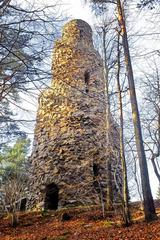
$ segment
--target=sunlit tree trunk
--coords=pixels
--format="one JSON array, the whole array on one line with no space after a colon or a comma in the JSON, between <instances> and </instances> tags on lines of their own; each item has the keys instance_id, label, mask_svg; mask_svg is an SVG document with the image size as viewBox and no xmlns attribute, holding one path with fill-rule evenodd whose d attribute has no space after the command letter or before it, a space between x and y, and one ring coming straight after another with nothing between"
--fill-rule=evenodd
<instances>
[{"instance_id":1,"label":"sunlit tree trunk","mask_svg":"<svg viewBox=\"0 0 160 240\"><path fill-rule=\"evenodd\" d=\"M123 212L123 216L125 225L128 226L131 224L129 206L129 204L128 199L129 201L128 193L128 189L127 172L126 161L125 157L124 140L124 132L123 111L122 96L121 92L120 79L120 51L119 42L120 38L119 33L118 31L118 35L117 52L117 86L118 98L119 108L120 126L119 134L120 144L120 158L122 167L123 183L122 196Z\"/></svg>"},{"instance_id":2,"label":"sunlit tree trunk","mask_svg":"<svg viewBox=\"0 0 160 240\"><path fill-rule=\"evenodd\" d=\"M144 205L145 220L148 221L152 220L157 217L156 216L153 198L152 195L150 185L148 171L146 157L144 149L143 141L142 137L141 126L138 108L137 99L136 95L135 88L133 73L131 61L129 48L127 34L125 23L124 15L122 7L121 2L120 0L117 0L118 16L119 24L121 28L121 33L123 42L123 46L125 58L125 61L127 72L128 81L129 85L130 97L132 112L132 116L134 128L135 137L136 141L137 153L138 153L140 169L142 186L142 191L143 195Z\"/></svg>"}]
</instances>

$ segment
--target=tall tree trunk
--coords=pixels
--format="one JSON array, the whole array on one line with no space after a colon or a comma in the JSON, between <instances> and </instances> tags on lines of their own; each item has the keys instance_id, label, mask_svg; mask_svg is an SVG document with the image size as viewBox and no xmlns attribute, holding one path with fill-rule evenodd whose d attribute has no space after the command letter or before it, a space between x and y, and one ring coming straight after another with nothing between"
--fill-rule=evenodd
<instances>
[{"instance_id":1,"label":"tall tree trunk","mask_svg":"<svg viewBox=\"0 0 160 240\"><path fill-rule=\"evenodd\" d=\"M108 152L106 165L107 173L107 189L106 206L106 210L111 210L113 207L113 196L112 177L111 167L112 151L112 140L110 135L111 127L111 120L110 103L108 85L108 71L106 51L106 33L105 26L102 30L103 34L102 38L103 40L103 52L104 72L105 86L106 100L106 116L107 130L106 134L107 142L107 150Z\"/></svg>"},{"instance_id":2,"label":"tall tree trunk","mask_svg":"<svg viewBox=\"0 0 160 240\"><path fill-rule=\"evenodd\" d=\"M130 214L129 207L128 186L127 175L127 171L125 155L124 144L124 128L123 113L123 109L122 98L120 82L120 50L119 46L120 36L118 31L118 35L117 52L117 84L118 98L119 106L120 124L119 138L120 140L120 158L122 167L123 181L122 197L123 211L123 216L125 225L128 226L131 224Z\"/></svg>"},{"instance_id":3,"label":"tall tree trunk","mask_svg":"<svg viewBox=\"0 0 160 240\"><path fill-rule=\"evenodd\" d=\"M141 126L138 108L137 99L135 89L134 79L131 61L127 34L125 22L124 15L122 8L121 1L117 0L118 16L118 18L121 29L125 59L128 81L129 85L130 97L132 112L132 116L134 128L136 143L137 150L139 161L141 177L142 187L142 189L144 204L145 221L150 221L156 218L155 208L150 186L148 171L146 157L144 149L143 141L142 137Z\"/></svg>"},{"instance_id":4,"label":"tall tree trunk","mask_svg":"<svg viewBox=\"0 0 160 240\"><path fill-rule=\"evenodd\" d=\"M155 174L156 175L160 185L160 174L158 170L158 168L156 164L156 160L160 155L160 110L159 108L157 112L158 118L157 129L158 133L157 140L157 153L152 152L151 160L152 164Z\"/></svg>"}]
</instances>

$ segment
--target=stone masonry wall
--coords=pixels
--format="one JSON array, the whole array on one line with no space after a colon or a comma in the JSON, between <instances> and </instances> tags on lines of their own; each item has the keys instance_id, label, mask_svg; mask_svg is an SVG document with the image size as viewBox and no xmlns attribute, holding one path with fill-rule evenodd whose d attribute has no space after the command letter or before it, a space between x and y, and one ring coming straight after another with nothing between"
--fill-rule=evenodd
<instances>
[{"instance_id":1,"label":"stone masonry wall","mask_svg":"<svg viewBox=\"0 0 160 240\"><path fill-rule=\"evenodd\" d=\"M41 95L39 99L39 106L35 130L34 145L31 157L32 171L31 179L32 183L32 204L35 205L40 202L45 202L46 186L54 182L58 189L58 206L63 206L71 204L77 205L86 204L99 204L101 200L101 194L105 198L107 180L105 167L106 167L107 152L106 139L106 119L105 96L105 83L103 75L103 67L102 60L98 52L94 48L92 40L92 31L89 25L85 22L81 20L72 20L64 26L62 38L57 41L54 48L52 69L53 77L50 88L46 89Z\"/></svg>"}]
</instances>

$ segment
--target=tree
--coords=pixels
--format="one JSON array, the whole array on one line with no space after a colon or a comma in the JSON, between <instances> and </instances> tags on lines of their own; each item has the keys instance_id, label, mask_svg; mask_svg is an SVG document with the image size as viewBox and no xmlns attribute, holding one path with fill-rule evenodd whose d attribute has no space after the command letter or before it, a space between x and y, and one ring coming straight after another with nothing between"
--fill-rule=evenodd
<instances>
[{"instance_id":1,"label":"tree","mask_svg":"<svg viewBox=\"0 0 160 240\"><path fill-rule=\"evenodd\" d=\"M24 173L12 173L10 176L9 174L5 180L5 183L1 185L0 194L0 200L3 206L5 211L7 212L10 217L11 215L11 226L15 227L19 224L18 213L19 212L21 208L22 200L26 198L27 196L27 179Z\"/></svg>"},{"instance_id":2,"label":"tree","mask_svg":"<svg viewBox=\"0 0 160 240\"><path fill-rule=\"evenodd\" d=\"M123 108L122 97L120 79L120 70L121 66L120 61L120 35L118 31L117 48L117 87L119 106L120 125L119 133L120 147L120 157L122 168L123 179L122 196L123 214L124 222L126 226L129 226L131 223L129 207L129 194L127 176L127 170L125 154L124 139L124 125Z\"/></svg>"},{"instance_id":3,"label":"tree","mask_svg":"<svg viewBox=\"0 0 160 240\"><path fill-rule=\"evenodd\" d=\"M14 145L13 146L9 146L5 145L2 150L0 154L0 160L1 164L0 173L0 186L1 184L0 193L0 201L3 208L10 216L11 214L11 225L15 227L16 226L18 225L18 213L21 208L22 204L22 201L27 198L28 184L28 178L27 174L28 170L28 160L27 155L29 148L30 140L26 138L21 138L23 139L18 139Z\"/></svg>"},{"instance_id":4,"label":"tree","mask_svg":"<svg viewBox=\"0 0 160 240\"><path fill-rule=\"evenodd\" d=\"M134 127L134 131L136 143L137 150L139 161L141 176L142 190L143 194L144 206L145 219L146 221L150 221L156 218L155 208L151 191L150 186L148 171L146 157L143 142L140 119L135 88L134 77L133 73L131 60L127 33L125 20L124 11L122 4L120 0L115 1L99 0L94 0L91 2L96 3L98 2L103 3L107 3L111 2L116 4L118 13L118 20L121 31L122 43L124 51L126 69L127 73L128 82L130 95L130 99L132 111L132 118Z\"/></svg>"},{"instance_id":5,"label":"tree","mask_svg":"<svg viewBox=\"0 0 160 240\"><path fill-rule=\"evenodd\" d=\"M145 77L145 78L142 82L142 87L144 94L144 98L143 105L147 107L144 108L144 126L146 130L146 137L145 141L146 147L150 153L150 157L155 174L160 184L160 169L159 165L160 149L160 100L160 82L159 61L159 56L154 56L152 59L152 65L150 67L150 72L144 73Z\"/></svg>"},{"instance_id":6,"label":"tree","mask_svg":"<svg viewBox=\"0 0 160 240\"><path fill-rule=\"evenodd\" d=\"M106 106L106 124L107 128L106 133L107 158L106 163L107 187L106 196L106 210L113 209L113 197L114 193L113 172L113 165L116 165L115 161L117 161L113 159L117 159L117 153L115 150L115 145L117 148L115 141L113 137L115 130L115 123L113 119L112 110L112 98L111 100L112 92L112 87L113 71L114 67L116 64L115 44L115 31L113 30L115 26L115 21L116 19L109 15L109 10L106 18L104 15L104 10L102 9L98 6L97 5L95 9L94 7L94 11L97 16L98 23L96 25L96 31L97 35L96 40L96 45L99 40L99 42L101 46L99 50L102 52L103 60L103 64L105 84Z\"/></svg>"},{"instance_id":7,"label":"tree","mask_svg":"<svg viewBox=\"0 0 160 240\"><path fill-rule=\"evenodd\" d=\"M5 179L7 179L11 176L12 178L15 174L19 173L23 173L28 172L29 163L28 160L28 156L30 145L30 139L26 138L26 136L24 137L18 138L16 142L11 146L10 146L7 144L3 145L3 146L0 152L0 166L1 164L0 171L0 181L3 185L5 183Z\"/></svg>"},{"instance_id":8,"label":"tree","mask_svg":"<svg viewBox=\"0 0 160 240\"><path fill-rule=\"evenodd\" d=\"M4 168L5 170L8 166L9 167L14 170L18 169L21 170L22 168L23 172L25 170L24 168L27 163L27 154L29 150L30 142L30 140L25 137L26 138L22 138L18 139L17 140L13 146L5 145L3 147L0 154L0 162L1 164Z\"/></svg>"},{"instance_id":9,"label":"tree","mask_svg":"<svg viewBox=\"0 0 160 240\"><path fill-rule=\"evenodd\" d=\"M51 76L49 64L47 64L50 55L53 42L59 31L59 25L61 25L62 18L57 11L57 4L53 3L53 5L38 5L28 2L16 3L10 0L1 0L0 11L1 21L0 25L1 29L0 42L0 54L1 58L0 63L0 106L1 110L0 121L1 131L2 140L7 135L13 135L19 132L19 126L20 122L15 122L13 107L17 109L20 105L22 95L32 97L33 91L41 90L50 79Z\"/></svg>"},{"instance_id":10,"label":"tree","mask_svg":"<svg viewBox=\"0 0 160 240\"><path fill-rule=\"evenodd\" d=\"M104 72L105 85L106 103L106 114L107 130L107 134L106 132L107 138L107 144L108 152L109 152L106 166L107 170L107 190L106 209L109 210L113 208L113 191L112 180L112 176L111 167L112 169L111 162L111 158L113 146L110 131L112 127L111 120L112 119L111 114L110 105L109 88L109 62L107 58L106 36L107 28L108 24L104 24L106 25L102 27L102 36L103 54Z\"/></svg>"},{"instance_id":11,"label":"tree","mask_svg":"<svg viewBox=\"0 0 160 240\"><path fill-rule=\"evenodd\" d=\"M143 142L141 127L141 123L140 120L138 107L136 94L132 66L130 55L128 40L126 27L125 22L124 12L122 8L121 1L117 0L118 16L119 26L120 24L121 30L122 40L125 58L127 73L129 88L130 93L130 97L132 112L132 117L134 128L135 137L138 156L139 157L139 161L141 176L142 188L144 204L144 210L146 222L147 221L153 220L156 216L154 204L152 195L150 187L148 172L146 157Z\"/></svg>"},{"instance_id":12,"label":"tree","mask_svg":"<svg viewBox=\"0 0 160 240\"><path fill-rule=\"evenodd\" d=\"M140 0L140 3L137 4L137 7L139 8L150 7L148 8L152 9L157 5L159 4L159 0Z\"/></svg>"},{"instance_id":13,"label":"tree","mask_svg":"<svg viewBox=\"0 0 160 240\"><path fill-rule=\"evenodd\" d=\"M9 142L11 143L14 139L20 137L18 138L25 137L26 137L26 134L23 132L25 131L20 130L20 128L18 124L13 118L15 115L11 109L11 108L8 101L4 100L3 100L0 105L0 152L3 147L4 146Z\"/></svg>"}]
</instances>

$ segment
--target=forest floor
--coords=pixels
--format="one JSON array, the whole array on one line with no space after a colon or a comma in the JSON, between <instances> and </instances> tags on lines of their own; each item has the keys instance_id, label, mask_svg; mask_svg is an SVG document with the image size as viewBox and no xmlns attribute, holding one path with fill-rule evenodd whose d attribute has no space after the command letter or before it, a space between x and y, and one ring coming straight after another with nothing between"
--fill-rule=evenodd
<instances>
[{"instance_id":1,"label":"forest floor","mask_svg":"<svg viewBox=\"0 0 160 240\"><path fill-rule=\"evenodd\" d=\"M160 240L160 208L157 207L158 219L152 222L148 223L144 222L143 212L136 207L132 208L132 214L133 224L129 227L124 227L122 224L121 218L118 214L118 210L113 212L108 213L104 220L102 217L101 211L95 207L90 208L84 207L80 208L65 209L56 211L44 212L35 212L21 213L19 217L20 223L16 228L10 227L10 220L7 216L0 219L0 240Z\"/></svg>"}]
</instances>

